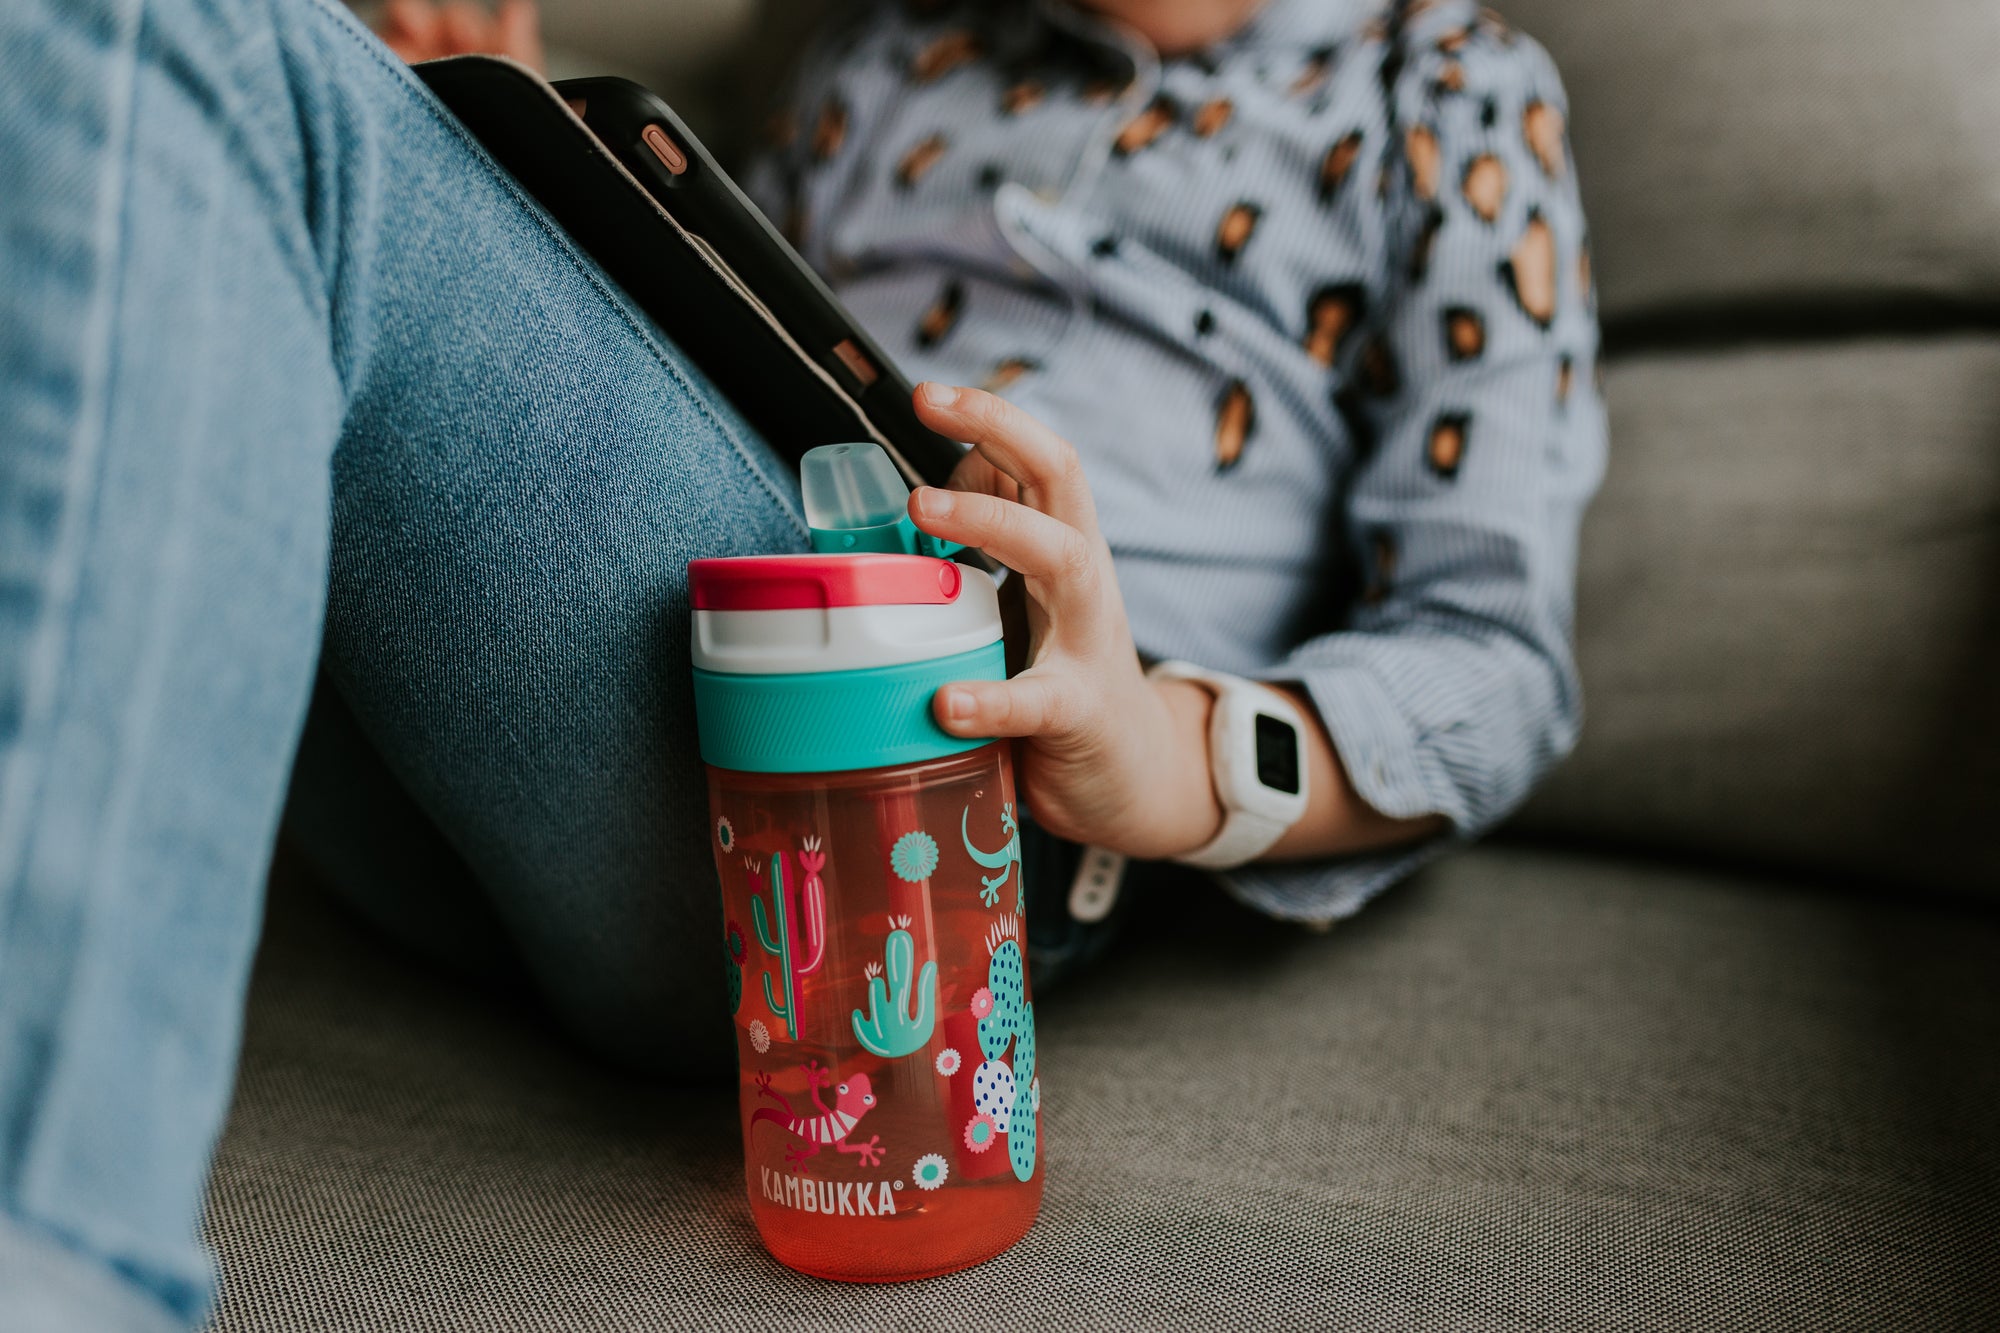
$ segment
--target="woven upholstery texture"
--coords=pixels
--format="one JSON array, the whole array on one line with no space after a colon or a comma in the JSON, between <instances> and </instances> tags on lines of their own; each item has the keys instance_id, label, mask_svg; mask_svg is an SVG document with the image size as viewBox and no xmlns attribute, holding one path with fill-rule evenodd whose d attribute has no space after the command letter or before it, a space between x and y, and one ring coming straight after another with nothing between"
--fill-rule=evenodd
<instances>
[{"instance_id":1,"label":"woven upholstery texture","mask_svg":"<svg viewBox=\"0 0 2000 1333\"><path fill-rule=\"evenodd\" d=\"M1963 335L1631 355L1608 366L1613 448L1604 486L1585 520L1576 633L1588 715L1578 750L1533 799L1522 823L1540 832L1818 870L1903 891L1917 885L2000 894L2000 695L1993 689L2000 628L2000 336Z\"/></svg>"},{"instance_id":2,"label":"woven upholstery texture","mask_svg":"<svg viewBox=\"0 0 2000 1333\"><path fill-rule=\"evenodd\" d=\"M1573 103L1571 125L1605 315L1613 321L1657 305L1732 304L1769 297L1925 297L1993 304L2000 292L2000 91L2000 6L1976 0L1764 0L1506 0L1498 9L1551 50Z\"/></svg>"},{"instance_id":3,"label":"woven upholstery texture","mask_svg":"<svg viewBox=\"0 0 2000 1333\"><path fill-rule=\"evenodd\" d=\"M585 1062L522 1003L448 980L379 945L306 890L278 892L258 969L239 1093L214 1172L207 1230L223 1261L219 1330L932 1329L1990 1328L2000 1321L1999 999L1991 980L2000 924L1974 906L1864 897L1531 849L1487 848L1452 858L1326 937L1260 922L1209 894L1164 892L1104 968L1040 1002L1049 1176L1041 1222L1017 1248L980 1269L915 1285L858 1288L799 1278L763 1257L743 1203L732 1092L661 1090Z\"/></svg>"}]
</instances>

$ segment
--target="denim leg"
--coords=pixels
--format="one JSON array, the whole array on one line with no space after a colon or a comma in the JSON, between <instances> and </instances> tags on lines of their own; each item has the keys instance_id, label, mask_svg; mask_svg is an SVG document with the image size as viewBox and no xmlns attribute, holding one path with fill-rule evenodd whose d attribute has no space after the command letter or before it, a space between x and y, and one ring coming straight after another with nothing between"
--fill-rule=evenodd
<instances>
[{"instance_id":1,"label":"denim leg","mask_svg":"<svg viewBox=\"0 0 2000 1333\"><path fill-rule=\"evenodd\" d=\"M802 529L771 457L492 168L389 54L325 0L15 0L0 7L0 636L0 1301L20 1327L115 1328L198 1318L210 1283L193 1228L206 1161L227 1102L265 863L326 620L326 666L368 737L482 880L559 1005L611 1049L659 1064L702 1063L650 1024L699 1030L716 993L711 895L686 695L683 564L688 555L797 547Z\"/></svg>"},{"instance_id":2,"label":"denim leg","mask_svg":"<svg viewBox=\"0 0 2000 1333\"><path fill-rule=\"evenodd\" d=\"M506 991L522 990L529 977L508 930L463 858L413 799L360 726L329 678L323 674L316 687L294 763L283 823L286 843L322 884L335 890L358 915L426 962Z\"/></svg>"},{"instance_id":3,"label":"denim leg","mask_svg":"<svg viewBox=\"0 0 2000 1333\"><path fill-rule=\"evenodd\" d=\"M230 68L255 31L191 13L156 15L132 0L14 0L0 8L0 602L0 1292L10 1326L83 1328L195 1315L205 1298L208 1268L191 1232L209 1149L229 1097L245 971L258 932L264 864L319 639L326 557L327 463L341 420L341 391L303 221L278 226L262 133L234 142L219 122L251 94ZM79 1253L128 1274L147 1295L89 1283Z\"/></svg>"},{"instance_id":4,"label":"denim leg","mask_svg":"<svg viewBox=\"0 0 2000 1333\"><path fill-rule=\"evenodd\" d=\"M398 95L374 103L385 137L403 150L401 187L452 200L452 208L405 209L370 265L374 342L351 377L352 407L334 463L333 547L324 668L364 734L478 879L541 991L571 1029L611 1058L674 1078L718 1078L733 1069L703 773L694 742L686 567L691 557L804 550L795 477L670 346L499 174L436 170L428 189L407 175L446 162L457 131L426 97Z\"/></svg>"}]
</instances>

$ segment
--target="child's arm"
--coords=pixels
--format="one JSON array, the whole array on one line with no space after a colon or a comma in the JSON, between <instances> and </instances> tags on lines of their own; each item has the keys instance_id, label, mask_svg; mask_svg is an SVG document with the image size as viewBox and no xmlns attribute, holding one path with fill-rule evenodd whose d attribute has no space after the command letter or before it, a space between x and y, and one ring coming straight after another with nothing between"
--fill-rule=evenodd
<instances>
[{"instance_id":1,"label":"child's arm","mask_svg":"<svg viewBox=\"0 0 2000 1333\"><path fill-rule=\"evenodd\" d=\"M974 446L948 489L920 488L909 502L912 521L934 535L982 548L1025 580L1030 668L1006 682L964 682L940 689L933 704L940 725L956 735L1021 737L1021 784L1040 824L1059 835L1150 859L1170 858L1200 847L1218 832L1222 817L1209 774L1207 691L1182 682L1151 682L1141 672L1108 547L1098 529L1094 504L1073 447L1017 407L982 391L926 383L915 396L918 413L933 429ZM1288 855L1311 856L1369 849L1416 837L1436 827L1434 820L1390 820L1358 798L1324 729L1313 728L1306 739L1313 789L1309 811L1286 839Z\"/></svg>"},{"instance_id":2,"label":"child's arm","mask_svg":"<svg viewBox=\"0 0 2000 1333\"><path fill-rule=\"evenodd\" d=\"M1302 644L1270 675L1302 683L1368 805L1390 814L1439 816L1468 837L1504 818L1576 740L1582 701L1570 640L1580 519L1603 471L1607 425L1595 381L1598 341L1585 226L1565 129L1567 102L1553 63L1538 46L1465 0L1426 7L1401 34L1399 76L1390 89L1380 202L1354 201L1378 213L1388 249L1391 283L1346 367L1367 460L1353 478L1346 517L1365 590L1343 629ZM1287 838L1275 855L1311 853L1311 842Z\"/></svg>"},{"instance_id":3,"label":"child's arm","mask_svg":"<svg viewBox=\"0 0 2000 1333\"><path fill-rule=\"evenodd\" d=\"M1392 140L1354 202L1387 239L1383 263L1392 273L1361 365L1348 365L1348 381L1375 387L1354 415L1375 437L1351 490L1350 529L1368 590L1343 629L1307 642L1266 675L1290 688L1323 724L1311 751L1312 808L1266 859L1317 858L1384 847L1447 828L1470 836L1502 817L1573 741L1581 707L1569 642L1577 525L1603 466L1604 414L1590 380L1597 350L1579 208L1561 122L1565 99L1545 54L1488 23L1464 33L1449 25L1472 6L1449 3L1428 12L1390 96ZM955 483L973 494L918 493L911 512L921 527L985 548L1026 575L1034 640L1029 671L1007 683L953 686L938 695L940 724L959 735L1021 735L1024 789L1039 821L1058 834L1153 858L1199 847L1219 824L1205 752L1205 692L1150 684L1140 676L1110 562L1070 447L1013 409L974 392L947 403L925 390L918 409L941 432L979 446ZM1334 916L1408 869L1416 852L1348 867L1341 882L1292 882L1319 871L1260 868L1237 873L1238 888L1271 911Z\"/></svg>"}]
</instances>

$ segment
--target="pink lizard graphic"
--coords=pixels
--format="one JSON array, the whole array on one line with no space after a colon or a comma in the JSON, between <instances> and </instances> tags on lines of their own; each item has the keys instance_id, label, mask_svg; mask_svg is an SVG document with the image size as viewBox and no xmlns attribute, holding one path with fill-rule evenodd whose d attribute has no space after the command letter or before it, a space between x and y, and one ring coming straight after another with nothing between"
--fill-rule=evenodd
<instances>
[{"instance_id":1,"label":"pink lizard graphic","mask_svg":"<svg viewBox=\"0 0 2000 1333\"><path fill-rule=\"evenodd\" d=\"M877 1165L883 1157L879 1134L862 1143L848 1144L847 1137L875 1103L869 1078L861 1073L837 1086L835 1107L829 1108L822 1101L819 1090L832 1084L833 1074L814 1059L803 1064L807 1086L819 1114L811 1117L793 1115L789 1101L771 1089L769 1072L758 1072L758 1093L777 1102L782 1109L761 1108L753 1113L750 1124L768 1120L801 1139L786 1149L787 1161L796 1162L818 1154L829 1143L842 1153L858 1155L865 1166Z\"/></svg>"}]
</instances>

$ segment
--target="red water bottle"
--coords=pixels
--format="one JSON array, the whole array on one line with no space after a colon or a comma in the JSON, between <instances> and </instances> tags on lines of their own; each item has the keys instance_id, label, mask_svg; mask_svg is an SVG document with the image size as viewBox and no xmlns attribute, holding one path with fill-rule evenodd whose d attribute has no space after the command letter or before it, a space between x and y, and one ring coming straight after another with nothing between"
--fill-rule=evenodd
<instances>
[{"instance_id":1,"label":"red water bottle","mask_svg":"<svg viewBox=\"0 0 2000 1333\"><path fill-rule=\"evenodd\" d=\"M920 540L902 513L906 492L874 445L840 445L808 455L805 479L816 554L695 561L691 566L696 698L724 907L726 969L737 1031L746 1180L753 1218L770 1253L796 1270L838 1280L887 1281L941 1274L980 1262L1006 1249L1032 1225L1042 1193L1035 1035L1024 949L1018 817L1007 745L951 738L933 723L930 698L947 681L1005 677L997 596L985 574L911 550Z\"/></svg>"}]
</instances>

